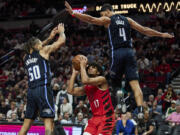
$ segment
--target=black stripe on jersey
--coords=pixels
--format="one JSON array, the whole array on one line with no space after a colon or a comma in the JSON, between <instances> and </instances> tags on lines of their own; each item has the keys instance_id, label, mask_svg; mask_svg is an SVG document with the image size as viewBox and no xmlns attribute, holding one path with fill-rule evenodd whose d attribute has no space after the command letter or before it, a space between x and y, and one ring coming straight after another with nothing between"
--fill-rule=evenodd
<instances>
[{"instance_id":1,"label":"black stripe on jersey","mask_svg":"<svg viewBox=\"0 0 180 135\"><path fill-rule=\"evenodd\" d=\"M105 106L105 110L108 110L110 108L110 104L109 104Z\"/></svg>"},{"instance_id":2,"label":"black stripe on jersey","mask_svg":"<svg viewBox=\"0 0 180 135\"><path fill-rule=\"evenodd\" d=\"M112 118L110 118L105 121L106 122L112 122Z\"/></svg>"},{"instance_id":3,"label":"black stripe on jersey","mask_svg":"<svg viewBox=\"0 0 180 135\"><path fill-rule=\"evenodd\" d=\"M112 129L112 127L108 127L102 130L107 130Z\"/></svg>"},{"instance_id":4,"label":"black stripe on jersey","mask_svg":"<svg viewBox=\"0 0 180 135\"><path fill-rule=\"evenodd\" d=\"M106 93L105 94L102 98L104 99L108 94L108 92Z\"/></svg>"},{"instance_id":5,"label":"black stripe on jersey","mask_svg":"<svg viewBox=\"0 0 180 135\"><path fill-rule=\"evenodd\" d=\"M106 117L112 116L113 112L114 111L110 110L106 113Z\"/></svg>"},{"instance_id":6,"label":"black stripe on jersey","mask_svg":"<svg viewBox=\"0 0 180 135\"><path fill-rule=\"evenodd\" d=\"M103 126L112 126L112 123L107 123Z\"/></svg>"},{"instance_id":7,"label":"black stripe on jersey","mask_svg":"<svg viewBox=\"0 0 180 135\"><path fill-rule=\"evenodd\" d=\"M103 104L107 103L109 99L109 96L104 102L103 100Z\"/></svg>"}]
</instances>

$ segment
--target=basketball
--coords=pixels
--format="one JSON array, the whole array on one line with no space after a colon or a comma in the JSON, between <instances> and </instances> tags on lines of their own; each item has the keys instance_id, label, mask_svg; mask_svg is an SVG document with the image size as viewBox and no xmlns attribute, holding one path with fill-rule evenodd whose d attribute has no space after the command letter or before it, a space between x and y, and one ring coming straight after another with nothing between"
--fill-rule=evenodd
<instances>
[{"instance_id":1,"label":"basketball","mask_svg":"<svg viewBox=\"0 0 180 135\"><path fill-rule=\"evenodd\" d=\"M87 58L83 55L76 55L72 60L73 67L76 68L74 69L79 71L80 69L80 58L83 57Z\"/></svg>"}]
</instances>

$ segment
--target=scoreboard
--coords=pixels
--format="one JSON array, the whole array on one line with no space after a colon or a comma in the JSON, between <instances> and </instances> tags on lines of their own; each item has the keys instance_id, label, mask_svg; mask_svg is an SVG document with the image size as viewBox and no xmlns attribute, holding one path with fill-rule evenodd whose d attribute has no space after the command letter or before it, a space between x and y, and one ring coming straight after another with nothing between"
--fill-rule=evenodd
<instances>
[{"instance_id":1,"label":"scoreboard","mask_svg":"<svg viewBox=\"0 0 180 135\"><path fill-rule=\"evenodd\" d=\"M117 0L115 4L112 4L112 6L115 12L118 13L126 14L135 13L148 13L157 12L162 9L166 12L169 12L174 9L178 12L179 10L180 12L180 1L178 0L132 0L127 1L123 0ZM95 8L95 11L100 11L102 6L102 4L97 4Z\"/></svg>"}]
</instances>

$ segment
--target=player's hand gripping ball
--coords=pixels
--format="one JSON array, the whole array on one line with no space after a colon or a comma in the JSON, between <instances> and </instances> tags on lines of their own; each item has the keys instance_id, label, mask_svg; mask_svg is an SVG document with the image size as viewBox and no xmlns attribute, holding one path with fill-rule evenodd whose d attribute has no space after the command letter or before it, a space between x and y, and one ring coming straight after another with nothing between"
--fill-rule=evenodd
<instances>
[{"instance_id":1,"label":"player's hand gripping ball","mask_svg":"<svg viewBox=\"0 0 180 135\"><path fill-rule=\"evenodd\" d=\"M87 58L83 55L76 55L72 60L73 68L74 66L75 70L80 71L80 58L82 57Z\"/></svg>"}]
</instances>

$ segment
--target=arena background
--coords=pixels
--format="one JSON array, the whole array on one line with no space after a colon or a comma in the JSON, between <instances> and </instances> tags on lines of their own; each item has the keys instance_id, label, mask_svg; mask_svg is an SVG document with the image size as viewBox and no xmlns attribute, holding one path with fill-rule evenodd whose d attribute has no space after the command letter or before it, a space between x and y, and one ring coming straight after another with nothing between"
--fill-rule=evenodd
<instances>
[{"instance_id":1,"label":"arena background","mask_svg":"<svg viewBox=\"0 0 180 135\"><path fill-rule=\"evenodd\" d=\"M180 1L176 0L93 0L69 0L75 12L87 13L95 16L99 16L99 11L103 3L109 3L113 5L114 11L130 17L145 26L150 27L159 31L174 34L174 39L167 39L144 36L132 29L132 36L134 48L139 69L140 83L143 93L145 102L144 106L148 111L151 118L155 123L154 135L160 133L162 123L168 126L162 130L166 130L171 134L176 134L169 130L171 126L165 121L167 116L166 111L170 107L173 100L180 102L180 46ZM22 57L24 52L19 49L32 35L37 35L38 31L44 26L49 23L56 14L64 10L64 1L60 0L0 0L0 104L0 134L17 134L18 131L23 121L26 103L27 87L27 76L23 64ZM87 119L91 117L89 108L89 104L86 97L73 97L66 93L66 86L71 73L71 59L77 54L81 53L88 57L89 62L94 61L102 65L105 73L107 74L109 69L110 55L109 43L106 30L102 27L84 23L69 15L64 11L59 20L65 23L67 39L66 44L58 52L53 54L50 58L51 67L53 74L53 78L51 83L55 97L54 101L56 105L56 116L55 120L60 122L64 125L67 135L77 135L81 134L83 127L87 122ZM133 114L133 119L136 119L136 106L134 102L134 97L124 78L122 85L122 89L127 99L128 110ZM30 133L39 134L44 134L44 130L42 127L41 119L37 118L35 124ZM113 103L115 107L116 115L118 121L120 115L118 103L120 103L116 94L111 91ZM68 112L63 112L63 106L70 108ZM49 33L45 33L42 38L45 39ZM168 103L164 98L169 98ZM36 129L42 129L42 131L36 131ZM76 85L82 85L78 83ZM136 125L140 127L144 126ZM171 94L167 96L170 92Z\"/></svg>"}]
</instances>

